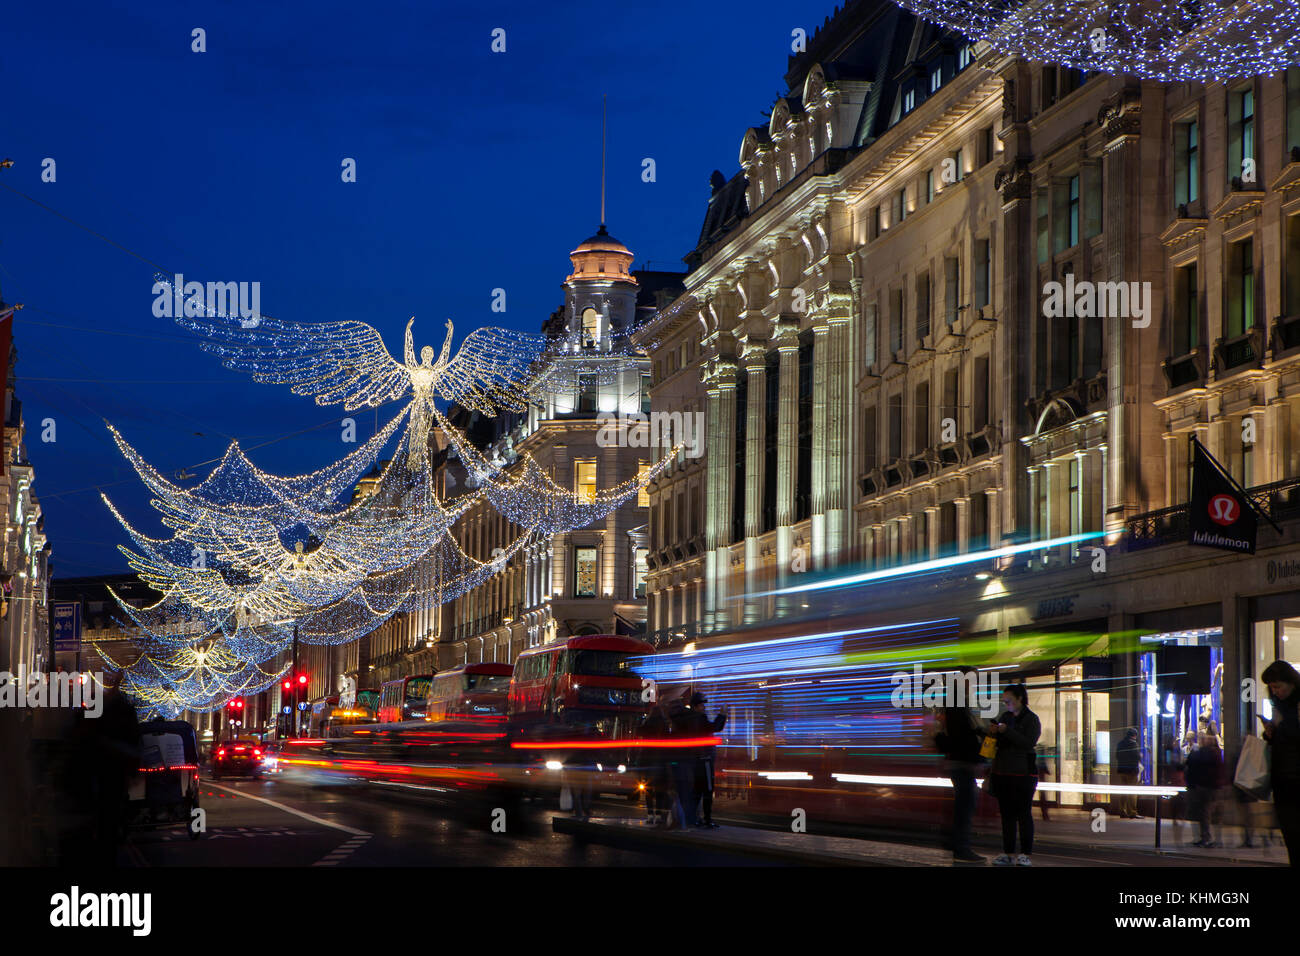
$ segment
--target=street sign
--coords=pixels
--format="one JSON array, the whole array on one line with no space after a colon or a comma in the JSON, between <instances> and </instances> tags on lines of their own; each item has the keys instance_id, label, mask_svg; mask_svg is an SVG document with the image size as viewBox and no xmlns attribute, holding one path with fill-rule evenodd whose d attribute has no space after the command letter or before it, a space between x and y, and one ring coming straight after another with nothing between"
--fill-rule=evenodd
<instances>
[{"instance_id":1,"label":"street sign","mask_svg":"<svg viewBox=\"0 0 1300 956\"><path fill-rule=\"evenodd\" d=\"M292 708L288 706L284 706L282 709L283 714L289 714L292 712Z\"/></svg>"},{"instance_id":2,"label":"street sign","mask_svg":"<svg viewBox=\"0 0 1300 956\"><path fill-rule=\"evenodd\" d=\"M308 708L308 704L305 702L301 702L297 704L298 710L304 711Z\"/></svg>"},{"instance_id":3,"label":"street sign","mask_svg":"<svg viewBox=\"0 0 1300 956\"><path fill-rule=\"evenodd\" d=\"M79 652L81 644L81 602L68 602L53 604L54 647L55 653L63 651Z\"/></svg>"}]
</instances>

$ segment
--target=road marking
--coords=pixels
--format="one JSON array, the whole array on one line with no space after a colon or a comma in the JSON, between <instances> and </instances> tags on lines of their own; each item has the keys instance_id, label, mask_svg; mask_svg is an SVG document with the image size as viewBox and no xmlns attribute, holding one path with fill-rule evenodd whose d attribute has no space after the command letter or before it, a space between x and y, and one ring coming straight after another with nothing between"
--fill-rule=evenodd
<instances>
[{"instance_id":1,"label":"road marking","mask_svg":"<svg viewBox=\"0 0 1300 956\"><path fill-rule=\"evenodd\" d=\"M318 861L311 865L315 866L335 866L342 862L354 853L356 849L368 842L371 836L367 835L363 837L355 837L347 841Z\"/></svg>"},{"instance_id":2,"label":"road marking","mask_svg":"<svg viewBox=\"0 0 1300 956\"><path fill-rule=\"evenodd\" d=\"M217 784L209 784L247 799L258 801L317 824L345 832L354 836L368 839L373 835L365 831L360 830L313 815L276 801Z\"/></svg>"}]
</instances>

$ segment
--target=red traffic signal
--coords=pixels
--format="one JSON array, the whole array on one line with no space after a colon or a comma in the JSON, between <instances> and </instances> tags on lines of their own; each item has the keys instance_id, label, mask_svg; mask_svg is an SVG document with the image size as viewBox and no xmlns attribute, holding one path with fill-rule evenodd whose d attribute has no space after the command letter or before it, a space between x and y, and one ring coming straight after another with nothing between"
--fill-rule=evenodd
<instances>
[{"instance_id":1,"label":"red traffic signal","mask_svg":"<svg viewBox=\"0 0 1300 956\"><path fill-rule=\"evenodd\" d=\"M292 690L292 684L290 680L285 680L283 686L286 691Z\"/></svg>"},{"instance_id":2,"label":"red traffic signal","mask_svg":"<svg viewBox=\"0 0 1300 956\"><path fill-rule=\"evenodd\" d=\"M298 683L301 685L306 685L308 682L308 676L300 674L298 677Z\"/></svg>"}]
</instances>

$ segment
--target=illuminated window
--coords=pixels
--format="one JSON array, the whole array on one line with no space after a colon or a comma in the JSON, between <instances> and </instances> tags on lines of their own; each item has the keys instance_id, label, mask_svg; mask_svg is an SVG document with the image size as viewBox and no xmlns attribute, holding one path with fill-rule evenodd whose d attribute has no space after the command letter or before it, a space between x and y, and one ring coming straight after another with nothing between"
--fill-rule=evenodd
<instances>
[{"instance_id":1,"label":"illuminated window","mask_svg":"<svg viewBox=\"0 0 1300 956\"><path fill-rule=\"evenodd\" d=\"M637 506L647 508L650 506L648 487L643 484L638 494ZM638 464L638 481L642 483L650 469L649 463L641 460Z\"/></svg>"},{"instance_id":2,"label":"illuminated window","mask_svg":"<svg viewBox=\"0 0 1300 956\"><path fill-rule=\"evenodd\" d=\"M593 460L575 461L575 472L576 492L579 498L588 502L594 501L596 492L596 462Z\"/></svg>"},{"instance_id":3,"label":"illuminated window","mask_svg":"<svg viewBox=\"0 0 1300 956\"><path fill-rule=\"evenodd\" d=\"M574 552L574 593L576 597L594 597L596 593L597 564L596 559L596 547L575 547Z\"/></svg>"},{"instance_id":4,"label":"illuminated window","mask_svg":"<svg viewBox=\"0 0 1300 956\"><path fill-rule=\"evenodd\" d=\"M593 308L587 308L582 314L583 346L593 346L599 342L600 334L600 314Z\"/></svg>"},{"instance_id":5,"label":"illuminated window","mask_svg":"<svg viewBox=\"0 0 1300 956\"><path fill-rule=\"evenodd\" d=\"M634 584L634 593L636 598L644 598L646 594L647 564L648 548L636 548L634 554L633 574Z\"/></svg>"}]
</instances>

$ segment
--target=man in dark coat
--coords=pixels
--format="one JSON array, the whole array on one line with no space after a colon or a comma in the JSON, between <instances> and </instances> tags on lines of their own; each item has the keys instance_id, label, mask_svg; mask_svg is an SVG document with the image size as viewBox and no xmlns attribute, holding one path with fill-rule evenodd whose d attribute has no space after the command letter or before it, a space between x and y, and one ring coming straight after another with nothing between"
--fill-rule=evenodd
<instances>
[{"instance_id":1,"label":"man in dark coat","mask_svg":"<svg viewBox=\"0 0 1300 956\"><path fill-rule=\"evenodd\" d=\"M712 745L696 749L692 799L693 809L702 805L702 819L696 819L696 826L715 828L712 817L716 749ZM691 696L686 729L692 738L703 738L713 736L722 730L726 722L726 711L722 709L714 719L707 717L706 707L707 699L702 693L696 692Z\"/></svg>"},{"instance_id":2,"label":"man in dark coat","mask_svg":"<svg viewBox=\"0 0 1300 956\"><path fill-rule=\"evenodd\" d=\"M954 788L952 832L952 844L954 863L985 863L985 858L973 852L971 845L972 820L976 802L976 776L982 762L980 751L984 736L978 726L978 719L969 706L955 706L956 701L950 701L950 706L943 709L943 728L935 734L935 746L946 759L948 775ZM962 668L962 674L974 673L972 668Z\"/></svg>"}]
</instances>

